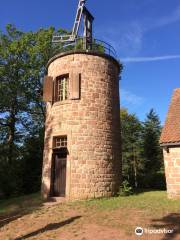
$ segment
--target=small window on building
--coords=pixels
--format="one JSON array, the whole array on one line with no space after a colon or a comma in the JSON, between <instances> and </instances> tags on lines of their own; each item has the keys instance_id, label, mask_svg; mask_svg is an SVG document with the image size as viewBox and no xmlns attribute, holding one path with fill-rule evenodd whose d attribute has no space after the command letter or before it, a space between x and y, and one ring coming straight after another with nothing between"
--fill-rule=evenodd
<instances>
[{"instance_id":1,"label":"small window on building","mask_svg":"<svg viewBox=\"0 0 180 240\"><path fill-rule=\"evenodd\" d=\"M68 99L69 97L69 76L67 75L63 75L65 76L60 76L56 78L56 85L55 94L56 92L55 97L55 101L63 101Z\"/></svg>"},{"instance_id":2,"label":"small window on building","mask_svg":"<svg viewBox=\"0 0 180 240\"><path fill-rule=\"evenodd\" d=\"M67 147L67 136L58 136L60 137L55 137L53 143L53 147L57 149L58 148L63 148Z\"/></svg>"}]
</instances>

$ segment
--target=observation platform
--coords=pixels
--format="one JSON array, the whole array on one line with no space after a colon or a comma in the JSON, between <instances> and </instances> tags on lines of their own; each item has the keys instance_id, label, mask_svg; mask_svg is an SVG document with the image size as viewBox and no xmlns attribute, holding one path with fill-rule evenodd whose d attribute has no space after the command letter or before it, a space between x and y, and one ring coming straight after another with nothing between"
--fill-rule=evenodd
<instances>
[{"instance_id":1,"label":"observation platform","mask_svg":"<svg viewBox=\"0 0 180 240\"><path fill-rule=\"evenodd\" d=\"M78 54L87 54L101 56L107 58L109 58L114 61L120 66L121 64L119 60L116 52L114 48L108 43L104 41L96 39L92 39L94 40L92 42L87 44L87 39L83 37L79 38L78 37L75 41L67 43L68 42L63 43L57 42L58 43L53 43L53 50L50 57L51 57L48 62L47 64L47 68L51 62L52 63L55 59L56 59L63 56L69 55L74 53Z\"/></svg>"}]
</instances>

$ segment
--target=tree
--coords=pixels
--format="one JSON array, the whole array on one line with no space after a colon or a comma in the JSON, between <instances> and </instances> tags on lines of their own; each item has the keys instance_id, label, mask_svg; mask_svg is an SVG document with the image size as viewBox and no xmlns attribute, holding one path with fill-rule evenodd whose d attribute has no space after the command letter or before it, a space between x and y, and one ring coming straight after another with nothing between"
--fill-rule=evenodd
<instances>
[{"instance_id":1,"label":"tree","mask_svg":"<svg viewBox=\"0 0 180 240\"><path fill-rule=\"evenodd\" d=\"M43 142L44 131L45 130L41 129L38 135L35 135L30 137L26 139L23 146L22 147L22 168L23 169L21 177L22 177L22 187L21 192L25 194L27 194L39 191L41 186L42 164L43 156L42 156L44 141Z\"/></svg>"},{"instance_id":2,"label":"tree","mask_svg":"<svg viewBox=\"0 0 180 240\"><path fill-rule=\"evenodd\" d=\"M7 25L5 33L0 33L0 94L1 98L0 105L0 166L0 186L3 192L7 195L19 192L18 191L17 186L19 186L20 176L19 174L23 171L22 166L23 166L22 161L24 159L22 149L22 145L26 142L28 138L37 137L44 126L44 105L41 99L42 85L42 80L46 72L46 64L52 53L52 47L51 40L54 29L50 28L46 30L41 29L36 32L28 32L24 33L18 30L13 25Z\"/></svg>"},{"instance_id":3,"label":"tree","mask_svg":"<svg viewBox=\"0 0 180 240\"><path fill-rule=\"evenodd\" d=\"M15 145L23 140L24 132L28 130L31 131L32 121L34 114L40 116L44 115L44 110L42 101L41 101L39 93L42 88L42 78L45 72L45 65L49 56L47 52L50 49L52 33L52 29L47 31L41 30L36 33L24 33L19 31L11 25L7 25L7 33L0 35L0 92L1 99L0 104L0 126L6 132L4 141L5 140L8 147L7 156L7 160L11 165L14 153L13 152Z\"/></svg>"},{"instance_id":4,"label":"tree","mask_svg":"<svg viewBox=\"0 0 180 240\"><path fill-rule=\"evenodd\" d=\"M161 127L159 118L155 111L152 108L149 113L147 115L145 121L143 125L143 148L144 168L144 180L145 187L151 188L153 187L158 188L156 187L164 188L165 183L164 179L164 175L163 158L162 150L160 147L159 142L161 131Z\"/></svg>"},{"instance_id":5,"label":"tree","mask_svg":"<svg viewBox=\"0 0 180 240\"><path fill-rule=\"evenodd\" d=\"M132 185L137 188L138 186L138 178L142 168L141 147L141 136L142 128L141 123L138 119L134 114L129 114L127 110L125 109L121 109L121 121L122 141L122 159L123 173L123 177L124 179L129 181L131 185Z\"/></svg>"},{"instance_id":6,"label":"tree","mask_svg":"<svg viewBox=\"0 0 180 240\"><path fill-rule=\"evenodd\" d=\"M145 168L147 172L151 171L155 171L159 170L162 165L162 151L160 147L159 142L161 132L161 128L160 121L158 116L152 108L149 113L147 115L146 119L144 123L143 134L143 141L144 157L146 158L145 167Z\"/></svg>"}]
</instances>

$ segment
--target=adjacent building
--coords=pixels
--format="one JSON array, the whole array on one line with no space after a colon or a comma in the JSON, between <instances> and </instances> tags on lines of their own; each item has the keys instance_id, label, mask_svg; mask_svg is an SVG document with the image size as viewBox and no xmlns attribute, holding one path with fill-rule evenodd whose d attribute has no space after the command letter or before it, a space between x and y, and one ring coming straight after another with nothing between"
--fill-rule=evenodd
<instances>
[{"instance_id":1,"label":"adjacent building","mask_svg":"<svg viewBox=\"0 0 180 240\"><path fill-rule=\"evenodd\" d=\"M161 135L160 142L160 143L163 148L164 159L165 165L165 169L167 188L168 197L171 198L180 198L180 88L178 88L174 90L173 96L170 104L169 109L163 130Z\"/></svg>"}]
</instances>

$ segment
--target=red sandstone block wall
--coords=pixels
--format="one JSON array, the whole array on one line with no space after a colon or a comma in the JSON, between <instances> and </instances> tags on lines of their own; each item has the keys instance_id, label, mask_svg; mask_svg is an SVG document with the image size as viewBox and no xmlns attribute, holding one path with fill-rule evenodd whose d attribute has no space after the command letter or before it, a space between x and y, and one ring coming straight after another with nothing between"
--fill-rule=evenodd
<instances>
[{"instance_id":1,"label":"red sandstone block wall","mask_svg":"<svg viewBox=\"0 0 180 240\"><path fill-rule=\"evenodd\" d=\"M120 115L119 92L119 68L117 63L107 58L85 54L73 54L56 59L50 64L48 70L48 75L55 79L57 76L66 74L72 71L76 71L81 74L81 100L70 100L54 103L52 107L49 102L47 105L47 115L45 137L44 164L43 165L43 182L45 195L49 195L50 185L52 146L52 142L53 136L67 135L68 141L67 171L66 196L70 199L80 199L107 196L111 196L118 191L121 179L121 156Z\"/></svg>"},{"instance_id":2,"label":"red sandstone block wall","mask_svg":"<svg viewBox=\"0 0 180 240\"><path fill-rule=\"evenodd\" d=\"M167 192L169 197L172 198L180 198L180 147L175 147L177 148L169 148L169 153L165 150L163 150L164 155L165 169L166 178L167 188Z\"/></svg>"}]
</instances>

